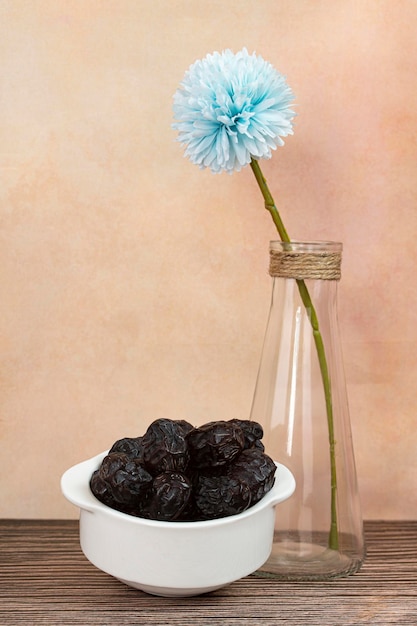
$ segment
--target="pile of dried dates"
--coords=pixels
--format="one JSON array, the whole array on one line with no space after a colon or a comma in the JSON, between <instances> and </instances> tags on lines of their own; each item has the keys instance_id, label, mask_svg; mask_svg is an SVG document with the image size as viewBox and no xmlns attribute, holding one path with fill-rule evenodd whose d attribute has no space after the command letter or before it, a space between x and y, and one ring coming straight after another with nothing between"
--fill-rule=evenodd
<instances>
[{"instance_id":1,"label":"pile of dried dates","mask_svg":"<svg viewBox=\"0 0 417 626\"><path fill-rule=\"evenodd\" d=\"M94 495L107 506L135 516L162 521L199 521L224 517L240 513L259 501L273 486L276 466L272 459L265 454L262 442L263 430L257 422L246 420L213 421L197 428L183 420L159 419L151 423L143 437L121 439L117 440L90 479L90 487Z\"/></svg>"}]
</instances>

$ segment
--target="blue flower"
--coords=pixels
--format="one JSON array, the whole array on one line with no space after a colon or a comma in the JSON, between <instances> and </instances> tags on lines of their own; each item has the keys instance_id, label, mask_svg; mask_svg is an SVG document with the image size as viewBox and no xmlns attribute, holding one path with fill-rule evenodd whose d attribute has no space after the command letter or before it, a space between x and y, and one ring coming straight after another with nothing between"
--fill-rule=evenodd
<instances>
[{"instance_id":1,"label":"blue flower","mask_svg":"<svg viewBox=\"0 0 417 626\"><path fill-rule=\"evenodd\" d=\"M271 158L271 151L284 144L282 137L293 134L291 122L295 114L289 107L295 96L283 77L270 63L254 53L250 56L245 48L236 54L228 49L221 53L215 52L194 63L186 73L180 87L174 95L174 116L176 121L172 127L178 131L178 141L186 146L185 155L202 168L210 167L213 172L236 171L250 163L251 159Z\"/></svg>"}]
</instances>

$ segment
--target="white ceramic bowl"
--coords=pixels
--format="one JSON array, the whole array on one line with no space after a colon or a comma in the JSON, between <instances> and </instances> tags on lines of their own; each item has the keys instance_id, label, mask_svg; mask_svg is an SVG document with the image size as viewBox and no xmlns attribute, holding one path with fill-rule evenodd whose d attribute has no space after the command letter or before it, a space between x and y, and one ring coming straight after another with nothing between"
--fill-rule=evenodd
<instances>
[{"instance_id":1,"label":"white ceramic bowl","mask_svg":"<svg viewBox=\"0 0 417 626\"><path fill-rule=\"evenodd\" d=\"M274 487L256 504L240 514L213 520L194 522L166 522L143 519L125 514L108 507L97 500L90 490L89 483L93 471L97 469L108 452L104 452L67 470L61 478L62 492L67 499L80 508L80 543L85 556L98 568L110 574L126 584L154 595L178 597L190 596L213 591L253 572L264 564L271 552L274 532L275 506L292 495L295 488L295 481L290 471L278 462Z\"/></svg>"}]
</instances>

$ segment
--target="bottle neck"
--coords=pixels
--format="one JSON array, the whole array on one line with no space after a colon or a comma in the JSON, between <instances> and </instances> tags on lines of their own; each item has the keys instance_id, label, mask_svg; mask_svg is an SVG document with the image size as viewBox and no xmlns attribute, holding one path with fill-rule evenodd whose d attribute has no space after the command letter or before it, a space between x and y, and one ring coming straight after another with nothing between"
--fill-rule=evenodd
<instances>
[{"instance_id":1,"label":"bottle neck","mask_svg":"<svg viewBox=\"0 0 417 626\"><path fill-rule=\"evenodd\" d=\"M271 242L270 251L270 263L269 272L272 277L277 278L287 278L299 280L307 280L311 279L336 281L340 280L341 274L341 252L342 248L341 244L330 242Z\"/></svg>"}]
</instances>

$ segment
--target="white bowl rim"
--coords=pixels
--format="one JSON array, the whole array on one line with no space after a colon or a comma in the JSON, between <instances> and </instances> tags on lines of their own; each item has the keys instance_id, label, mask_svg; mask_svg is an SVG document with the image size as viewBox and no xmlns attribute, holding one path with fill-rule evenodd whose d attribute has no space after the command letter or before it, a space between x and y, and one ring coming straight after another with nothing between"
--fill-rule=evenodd
<instances>
[{"instance_id":1,"label":"white bowl rim","mask_svg":"<svg viewBox=\"0 0 417 626\"><path fill-rule=\"evenodd\" d=\"M221 525L226 525L247 518L268 507L274 507L291 496L296 488L294 477L288 468L280 463L275 462L276 466L275 483L270 491L258 502L241 513L211 520L193 521L165 521L153 520L131 515L111 508L97 499L91 491L89 484L92 473L96 470L109 451L107 450L69 468L61 477L61 489L64 496L73 504L86 511L99 513L113 517L125 522L157 528L161 530L165 528L175 532L175 530L212 528Z\"/></svg>"}]
</instances>

